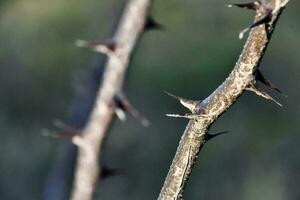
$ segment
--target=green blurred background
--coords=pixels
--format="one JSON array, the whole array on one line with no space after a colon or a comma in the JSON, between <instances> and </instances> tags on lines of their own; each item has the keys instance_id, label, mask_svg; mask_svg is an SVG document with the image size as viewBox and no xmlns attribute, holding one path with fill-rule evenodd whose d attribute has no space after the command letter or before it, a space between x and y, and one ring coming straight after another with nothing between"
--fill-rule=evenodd
<instances>
[{"instance_id":1,"label":"green blurred background","mask_svg":"<svg viewBox=\"0 0 300 200\"><path fill-rule=\"evenodd\" d=\"M65 159L64 154L70 142L41 136L42 129L53 129L53 120L58 119L64 121L70 118L76 97L83 91L93 66L97 65L104 58L85 49L76 48L73 43L77 39L105 41L110 35L124 0L87 0L83 1L45 0L0 0L0 7L0 148L0 200L28 200L49 199L45 190L49 185L49 175L57 163ZM165 113L184 113L185 109L163 92L166 91L191 99L205 98L224 80L233 67L243 46L244 40L238 40L238 33L253 20L254 12L236 8L229 9L225 6L230 1L210 0L155 0L152 11L154 18L166 27L164 31L150 31L145 34L138 46L129 69L125 90L134 105L151 120L151 127L144 128L130 116L125 124L115 119L105 146L105 162L109 167L120 169L120 174L102 181L97 192L96 199L108 200L125 199L131 200L148 199L156 199L161 187L187 121L178 119L166 118ZM287 99L271 91L269 92L284 104L283 108L250 93L244 94L235 105L214 124L212 131L231 131L226 135L221 136L206 144L200 155L185 192L185 199L262 200L300 200L300 133L300 83L299 55L300 40L299 11L300 1L291 0L280 21L261 65L261 71L287 94ZM72 169L66 168L63 174L71 174Z\"/></svg>"}]
</instances>

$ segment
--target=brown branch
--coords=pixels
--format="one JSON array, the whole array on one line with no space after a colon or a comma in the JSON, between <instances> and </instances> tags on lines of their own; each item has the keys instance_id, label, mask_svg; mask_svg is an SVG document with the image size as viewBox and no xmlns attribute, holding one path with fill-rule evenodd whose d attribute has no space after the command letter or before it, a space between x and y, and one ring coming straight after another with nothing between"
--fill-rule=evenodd
<instances>
[{"instance_id":1,"label":"brown branch","mask_svg":"<svg viewBox=\"0 0 300 200\"><path fill-rule=\"evenodd\" d=\"M190 120L184 132L169 171L158 199L161 200L174 200L181 199L183 191L200 150L208 139L208 131L217 118L222 114L249 88L256 90L250 86L256 85L256 77L255 75L268 44L276 23L281 13L288 1L286 0L271 0L267 1L258 1L254 4L257 5L255 22L247 29L251 29L250 33L242 52L233 70L224 82L209 96L203 101L194 106L194 109L189 106L188 109L192 111L192 114L180 115L171 115L177 117L182 117L190 119ZM265 92L255 91L263 97L271 97L265 95ZM269 12L268 16L265 15ZM264 20L261 20L263 16Z\"/></svg>"},{"instance_id":2,"label":"brown branch","mask_svg":"<svg viewBox=\"0 0 300 200\"><path fill-rule=\"evenodd\" d=\"M101 148L103 140L105 137L108 127L112 120L115 109L112 105L115 96L122 92L122 88L130 57L134 48L144 29L148 14L148 13L152 0L129 0L126 6L115 35L112 40L113 42L106 45L99 45L94 47L94 50L107 53L108 57L102 83L99 89L96 101L87 124L80 135L75 136L72 140L78 147L78 156L75 174L75 178L71 195L71 200L91 200L99 177L100 169L99 158L101 154Z\"/></svg>"}]
</instances>

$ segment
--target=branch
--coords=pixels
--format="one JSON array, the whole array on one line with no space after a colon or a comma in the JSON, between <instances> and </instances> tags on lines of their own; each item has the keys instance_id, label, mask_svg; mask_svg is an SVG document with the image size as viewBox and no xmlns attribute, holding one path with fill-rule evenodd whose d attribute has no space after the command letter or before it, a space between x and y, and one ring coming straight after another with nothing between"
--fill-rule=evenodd
<instances>
[{"instance_id":1,"label":"branch","mask_svg":"<svg viewBox=\"0 0 300 200\"><path fill-rule=\"evenodd\" d=\"M113 105L114 98L121 93L128 64L133 50L145 27L151 2L151 0L129 0L125 8L124 13L112 41L104 45L99 45L93 46L94 50L108 55L108 60L106 64L102 83L99 89L95 104L88 121L85 127L80 135L77 135L72 138L73 143L78 146L78 157L75 172L75 178L71 195L71 200L91 200L98 180L99 180L100 166L98 158L101 154L102 143L114 115L115 109ZM79 40L79 45L83 46L87 44Z\"/></svg>"},{"instance_id":2,"label":"branch","mask_svg":"<svg viewBox=\"0 0 300 200\"><path fill-rule=\"evenodd\" d=\"M188 118L190 120L184 132L167 176L159 196L158 200L174 200L181 199L183 191L198 155L208 138L208 130L221 114L222 114L247 90L251 90L268 99L274 99L257 87L257 81L258 67L269 42L277 21L282 11L288 2L288 0L271 0L267 1L256 1L252 5L248 4L244 6L238 3L237 6L256 10L256 15L254 23L245 30L241 32L240 37L248 30L251 30L242 52L233 70L223 83L209 96L203 101L198 103L193 109L189 108L192 112L191 114L179 115L171 115L171 116Z\"/></svg>"}]
</instances>

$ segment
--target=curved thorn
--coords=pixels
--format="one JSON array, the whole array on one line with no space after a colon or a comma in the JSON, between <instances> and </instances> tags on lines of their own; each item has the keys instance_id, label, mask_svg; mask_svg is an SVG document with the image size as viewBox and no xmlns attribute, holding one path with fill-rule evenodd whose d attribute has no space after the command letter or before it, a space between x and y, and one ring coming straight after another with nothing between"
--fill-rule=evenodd
<instances>
[{"instance_id":1,"label":"curved thorn","mask_svg":"<svg viewBox=\"0 0 300 200\"><path fill-rule=\"evenodd\" d=\"M246 28L242 30L239 34L239 38L240 40L243 39L245 33L249 31L250 29L251 28Z\"/></svg>"}]
</instances>

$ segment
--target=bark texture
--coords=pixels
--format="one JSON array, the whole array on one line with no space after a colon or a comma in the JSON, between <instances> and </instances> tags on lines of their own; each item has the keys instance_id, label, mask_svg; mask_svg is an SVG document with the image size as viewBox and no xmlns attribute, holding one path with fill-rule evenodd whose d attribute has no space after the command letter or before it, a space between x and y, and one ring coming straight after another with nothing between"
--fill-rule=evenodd
<instances>
[{"instance_id":1,"label":"bark texture","mask_svg":"<svg viewBox=\"0 0 300 200\"><path fill-rule=\"evenodd\" d=\"M288 1L284 0L272 0L268 1L260 1L254 2L252 6L239 4L237 6L256 10L256 15L254 23L246 30L251 30L242 52L233 70L223 83L210 95L204 101L194 102L179 98L180 102L192 112L191 114L181 115L169 115L175 117L181 117L190 119L190 120L184 132L167 176L159 196L158 200L173 200L182 199L182 194L200 150L208 139L212 136L207 132L218 117L223 113L247 90L253 91L257 94L271 100L275 100L265 92L258 88L256 84L259 65L272 35L276 23L282 11L285 7Z\"/></svg>"},{"instance_id":2,"label":"bark texture","mask_svg":"<svg viewBox=\"0 0 300 200\"><path fill-rule=\"evenodd\" d=\"M113 105L115 96L121 93L128 65L131 55L138 40L143 32L148 15L149 8L152 1L150 0L129 0L125 7L124 12L116 32L110 44L95 46L95 50L107 53L108 59L106 64L102 82L100 85L94 107L87 123L81 134L72 138L73 143L78 146L78 157L75 172L75 178L71 195L71 200L91 200L95 190L96 184L99 180L100 174L100 164L98 159L101 155L101 148L103 140L114 115L115 109Z\"/></svg>"}]
</instances>

